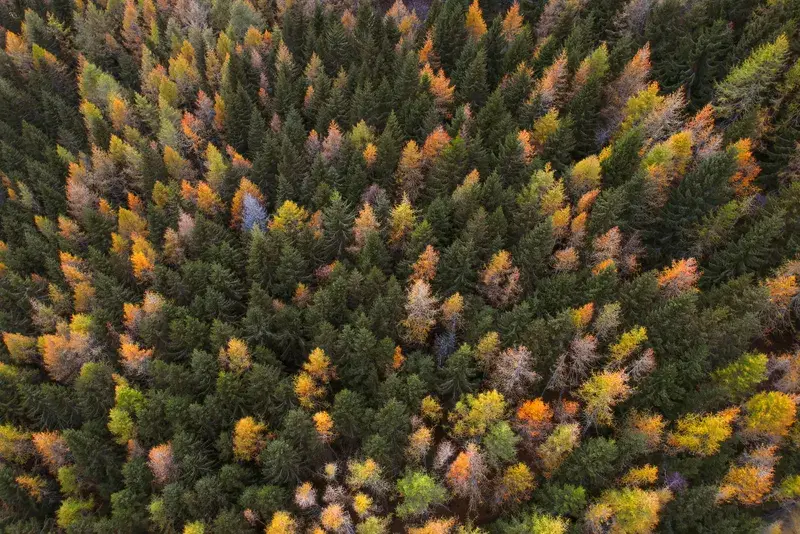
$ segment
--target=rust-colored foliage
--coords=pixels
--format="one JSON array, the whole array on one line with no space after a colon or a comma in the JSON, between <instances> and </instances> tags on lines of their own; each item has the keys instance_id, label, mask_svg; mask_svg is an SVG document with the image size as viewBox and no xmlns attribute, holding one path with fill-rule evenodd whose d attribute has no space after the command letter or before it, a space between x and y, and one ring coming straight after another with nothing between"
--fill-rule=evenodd
<instances>
[{"instance_id":1,"label":"rust-colored foliage","mask_svg":"<svg viewBox=\"0 0 800 534\"><path fill-rule=\"evenodd\" d=\"M143 349L129 336L123 334L120 338L119 356L123 365L129 372L136 373L140 373L144 372L148 362L150 361L153 355L153 349Z\"/></svg>"},{"instance_id":2,"label":"rust-colored foliage","mask_svg":"<svg viewBox=\"0 0 800 534\"><path fill-rule=\"evenodd\" d=\"M659 276L658 283L666 297L673 297L690 290L696 290L695 286L700 277L696 260L692 258L686 259L674 260L671 266L664 269Z\"/></svg>"},{"instance_id":3,"label":"rust-colored foliage","mask_svg":"<svg viewBox=\"0 0 800 534\"><path fill-rule=\"evenodd\" d=\"M56 431L45 431L32 434L32 441L37 453L41 456L51 473L55 474L58 470L69 462L70 452L66 442L60 432Z\"/></svg>"},{"instance_id":4,"label":"rust-colored foliage","mask_svg":"<svg viewBox=\"0 0 800 534\"><path fill-rule=\"evenodd\" d=\"M519 2L515 1L505 14L502 24L502 34L508 42L513 41L520 33L524 24L524 20L521 14Z\"/></svg>"},{"instance_id":5,"label":"rust-colored foliage","mask_svg":"<svg viewBox=\"0 0 800 534\"><path fill-rule=\"evenodd\" d=\"M439 259L439 253L434 249L432 245L427 245L425 249L420 255L412 267L412 274L410 278L411 281L421 280L427 282L431 282L436 274L436 269Z\"/></svg>"},{"instance_id":6,"label":"rust-colored foliage","mask_svg":"<svg viewBox=\"0 0 800 534\"><path fill-rule=\"evenodd\" d=\"M523 432L524 435L532 440L538 440L544 438L552 427L553 411L548 404L540 398L525 401L518 406L516 413L516 418L519 427Z\"/></svg>"}]
</instances>

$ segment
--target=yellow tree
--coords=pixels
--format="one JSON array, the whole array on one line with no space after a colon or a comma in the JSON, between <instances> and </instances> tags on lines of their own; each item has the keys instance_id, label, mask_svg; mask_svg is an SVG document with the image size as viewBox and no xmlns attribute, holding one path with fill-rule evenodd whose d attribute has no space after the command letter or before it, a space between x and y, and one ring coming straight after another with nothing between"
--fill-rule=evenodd
<instances>
[{"instance_id":1,"label":"yellow tree","mask_svg":"<svg viewBox=\"0 0 800 534\"><path fill-rule=\"evenodd\" d=\"M253 199L263 208L265 199L259 188L246 178L242 178L238 188L232 200L231 209L231 226L238 229L242 225L246 199L248 196Z\"/></svg>"},{"instance_id":2,"label":"yellow tree","mask_svg":"<svg viewBox=\"0 0 800 534\"><path fill-rule=\"evenodd\" d=\"M36 338L20 334L4 332L3 339L11 359L16 363L32 363L36 357L36 352L37 342Z\"/></svg>"},{"instance_id":3,"label":"yellow tree","mask_svg":"<svg viewBox=\"0 0 800 534\"><path fill-rule=\"evenodd\" d=\"M330 443L335 438L333 419L327 411L319 411L313 415L313 419L318 435L323 443Z\"/></svg>"},{"instance_id":4,"label":"yellow tree","mask_svg":"<svg viewBox=\"0 0 800 534\"><path fill-rule=\"evenodd\" d=\"M589 424L606 425L611 425L613 421L613 411L614 406L626 399L631 394L631 389L628 383L628 377L624 371L603 371L592 376L581 386L577 394L580 399L585 402L585 416Z\"/></svg>"},{"instance_id":5,"label":"yellow tree","mask_svg":"<svg viewBox=\"0 0 800 534\"><path fill-rule=\"evenodd\" d=\"M624 488L617 490L609 490L603 493L598 501L589 508L586 513L586 521L593 532L611 532L617 534L648 534L654 531L660 520L660 513L664 506L673 498L669 490L648 491L638 488Z\"/></svg>"},{"instance_id":6,"label":"yellow tree","mask_svg":"<svg viewBox=\"0 0 800 534\"><path fill-rule=\"evenodd\" d=\"M123 366L130 372L136 374L143 373L147 366L153 355L153 349L143 349L127 335L124 334L120 336L120 346L118 352Z\"/></svg>"},{"instance_id":7,"label":"yellow tree","mask_svg":"<svg viewBox=\"0 0 800 534\"><path fill-rule=\"evenodd\" d=\"M142 236L138 234L133 234L132 238L133 242L130 260L132 267L134 276L138 279L143 281L151 279L154 275L156 252L152 245Z\"/></svg>"},{"instance_id":8,"label":"yellow tree","mask_svg":"<svg viewBox=\"0 0 800 534\"><path fill-rule=\"evenodd\" d=\"M421 426L410 435L409 439L409 443L406 449L406 455L414 461L420 461L429 451L433 441L433 434L430 428L425 425Z\"/></svg>"},{"instance_id":9,"label":"yellow tree","mask_svg":"<svg viewBox=\"0 0 800 534\"><path fill-rule=\"evenodd\" d=\"M403 149L396 173L396 179L400 190L411 203L417 198L423 187L422 153L414 140L409 140Z\"/></svg>"},{"instance_id":10,"label":"yellow tree","mask_svg":"<svg viewBox=\"0 0 800 534\"><path fill-rule=\"evenodd\" d=\"M266 527L265 534L296 534L298 531L298 526L296 520L287 512L283 511L279 511L274 513L270 522Z\"/></svg>"},{"instance_id":11,"label":"yellow tree","mask_svg":"<svg viewBox=\"0 0 800 534\"><path fill-rule=\"evenodd\" d=\"M251 360L247 346L245 342L238 338L230 338L226 347L220 348L219 355L220 364L224 367L235 373L241 373L250 368L251 364Z\"/></svg>"},{"instance_id":12,"label":"yellow tree","mask_svg":"<svg viewBox=\"0 0 800 534\"><path fill-rule=\"evenodd\" d=\"M68 464L70 452L66 442L60 432L56 431L45 431L32 434L32 442L37 452L42 458L49 471L54 474L58 473L58 469Z\"/></svg>"},{"instance_id":13,"label":"yellow tree","mask_svg":"<svg viewBox=\"0 0 800 534\"><path fill-rule=\"evenodd\" d=\"M637 435L641 437L648 451L654 451L658 449L662 442L664 430L666 423L660 414L645 414L633 411L627 423L627 431L633 435Z\"/></svg>"},{"instance_id":14,"label":"yellow tree","mask_svg":"<svg viewBox=\"0 0 800 534\"><path fill-rule=\"evenodd\" d=\"M631 468L622 478L621 483L627 486L640 487L654 484L658 478L658 468L649 464L644 465L644 466Z\"/></svg>"},{"instance_id":15,"label":"yellow tree","mask_svg":"<svg viewBox=\"0 0 800 534\"><path fill-rule=\"evenodd\" d=\"M527 500L535 486L535 482L533 474L528 466L521 462L514 465L508 466L504 472L497 493L497 499L502 503L510 502L519 503Z\"/></svg>"},{"instance_id":16,"label":"yellow tree","mask_svg":"<svg viewBox=\"0 0 800 534\"><path fill-rule=\"evenodd\" d=\"M442 152L446 146L450 143L451 139L449 135L440 124L427 136L422 149L422 155L425 165L430 166L438 157Z\"/></svg>"},{"instance_id":17,"label":"yellow tree","mask_svg":"<svg viewBox=\"0 0 800 534\"><path fill-rule=\"evenodd\" d=\"M430 91L434 98L434 102L437 110L444 118L451 118L450 108L454 99L454 92L455 88L449 79L441 68L434 74L433 70L429 64L425 64L421 72L421 77L427 78L429 83Z\"/></svg>"},{"instance_id":18,"label":"yellow tree","mask_svg":"<svg viewBox=\"0 0 800 534\"><path fill-rule=\"evenodd\" d=\"M449 419L453 425L453 432L456 437L479 437L486 433L488 427L503 418L506 408L506 401L502 394L495 390L481 392L476 396L469 394L462 397L449 415Z\"/></svg>"},{"instance_id":19,"label":"yellow tree","mask_svg":"<svg viewBox=\"0 0 800 534\"><path fill-rule=\"evenodd\" d=\"M267 428L265 424L257 422L254 418L249 416L241 419L235 424L233 439L233 447L234 455L237 460L251 461L256 459L258 455L266 444L267 436Z\"/></svg>"},{"instance_id":20,"label":"yellow tree","mask_svg":"<svg viewBox=\"0 0 800 534\"><path fill-rule=\"evenodd\" d=\"M415 214L408 196L404 193L401 202L393 207L390 215L389 232L389 238L391 243L397 246L401 246L414 228Z\"/></svg>"},{"instance_id":21,"label":"yellow tree","mask_svg":"<svg viewBox=\"0 0 800 534\"><path fill-rule=\"evenodd\" d=\"M351 248L352 251L357 252L363 248L367 241L368 237L379 229L379 224L375 215L371 204L365 202L354 222L353 229L354 244Z\"/></svg>"},{"instance_id":22,"label":"yellow tree","mask_svg":"<svg viewBox=\"0 0 800 534\"><path fill-rule=\"evenodd\" d=\"M580 437L580 426L576 423L564 423L557 426L544 442L537 447L536 451L542 465L544 477L550 478L552 475L575 448L579 445Z\"/></svg>"},{"instance_id":23,"label":"yellow tree","mask_svg":"<svg viewBox=\"0 0 800 534\"><path fill-rule=\"evenodd\" d=\"M317 494L311 482L304 482L296 488L294 500L298 507L302 509L310 509L317 505Z\"/></svg>"},{"instance_id":24,"label":"yellow tree","mask_svg":"<svg viewBox=\"0 0 800 534\"><path fill-rule=\"evenodd\" d=\"M732 425L739 413L739 408L732 408L719 412L705 415L693 414L688 414L677 421L675 431L669 434L667 438L667 445L676 451L687 452L700 456L709 456L717 453L722 442L728 439L732 434Z\"/></svg>"},{"instance_id":25,"label":"yellow tree","mask_svg":"<svg viewBox=\"0 0 800 534\"><path fill-rule=\"evenodd\" d=\"M487 31L487 27L483 17L482 11L479 6L478 0L473 0L472 4L469 7L466 17L465 25L468 35L472 38L476 40L480 39Z\"/></svg>"},{"instance_id":26,"label":"yellow tree","mask_svg":"<svg viewBox=\"0 0 800 534\"><path fill-rule=\"evenodd\" d=\"M796 412L795 399L785 393L777 391L759 392L745 403L745 415L743 423L743 432L749 436L762 437L777 440L787 435L791 426L795 422Z\"/></svg>"},{"instance_id":27,"label":"yellow tree","mask_svg":"<svg viewBox=\"0 0 800 534\"><path fill-rule=\"evenodd\" d=\"M717 497L718 502L726 502L735 501L743 505L750 506L761 504L772 488L774 473L773 468L778 459L775 455L777 447L768 445L756 448L745 455L743 465L732 465L721 483Z\"/></svg>"}]
</instances>

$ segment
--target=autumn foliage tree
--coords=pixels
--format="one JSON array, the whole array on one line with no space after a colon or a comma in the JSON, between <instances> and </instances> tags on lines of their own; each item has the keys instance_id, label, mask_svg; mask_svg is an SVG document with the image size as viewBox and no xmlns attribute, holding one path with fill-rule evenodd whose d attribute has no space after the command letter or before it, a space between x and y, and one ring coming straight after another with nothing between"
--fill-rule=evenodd
<instances>
[{"instance_id":1,"label":"autumn foliage tree","mask_svg":"<svg viewBox=\"0 0 800 534\"><path fill-rule=\"evenodd\" d=\"M83 0L0 2L0 529L4 532L107 532L420 534L726 532L791 531L800 491L796 425L800 367L795 328L800 316L800 106L798 2L512 0L366 1L258 0Z\"/></svg>"}]
</instances>

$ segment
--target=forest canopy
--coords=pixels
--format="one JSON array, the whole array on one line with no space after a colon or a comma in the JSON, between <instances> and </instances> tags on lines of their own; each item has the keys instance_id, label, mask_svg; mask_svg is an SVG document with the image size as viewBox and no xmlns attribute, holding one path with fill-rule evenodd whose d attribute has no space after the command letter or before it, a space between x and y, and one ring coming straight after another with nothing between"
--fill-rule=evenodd
<instances>
[{"instance_id":1,"label":"forest canopy","mask_svg":"<svg viewBox=\"0 0 800 534\"><path fill-rule=\"evenodd\" d=\"M0 529L7 533L311 533L508 534L787 533L800 531L800 337L800 0L403 0L20 0L0 3Z\"/></svg>"}]
</instances>

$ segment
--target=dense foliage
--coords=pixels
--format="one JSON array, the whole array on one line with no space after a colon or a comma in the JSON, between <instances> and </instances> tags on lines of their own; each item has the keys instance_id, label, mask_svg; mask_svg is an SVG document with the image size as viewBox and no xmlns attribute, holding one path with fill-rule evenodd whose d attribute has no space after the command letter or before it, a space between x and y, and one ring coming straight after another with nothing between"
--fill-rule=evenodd
<instances>
[{"instance_id":1,"label":"dense foliage","mask_svg":"<svg viewBox=\"0 0 800 534\"><path fill-rule=\"evenodd\" d=\"M451 0L388 5L367 0L21 0L0 2L0 522L3 532L370 533L705 533L798 532L800 492L800 356L795 329L800 312L800 2L794 0Z\"/></svg>"}]
</instances>

